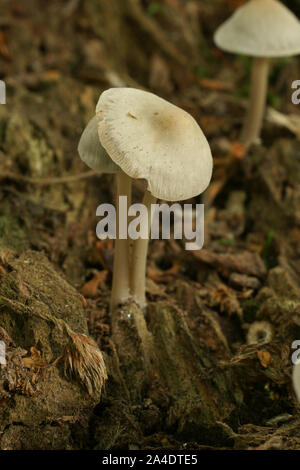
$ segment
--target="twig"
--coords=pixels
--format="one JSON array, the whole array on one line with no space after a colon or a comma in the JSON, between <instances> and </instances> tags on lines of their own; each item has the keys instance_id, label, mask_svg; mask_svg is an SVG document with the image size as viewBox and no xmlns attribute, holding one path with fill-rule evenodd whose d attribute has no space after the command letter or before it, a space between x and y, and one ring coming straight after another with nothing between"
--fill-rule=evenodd
<instances>
[{"instance_id":1,"label":"twig","mask_svg":"<svg viewBox=\"0 0 300 470\"><path fill-rule=\"evenodd\" d=\"M15 181L21 181L27 183L44 186L42 185L62 184L76 182L80 180L89 178L100 174L93 170L85 172L75 175L71 175L59 177L41 178L34 178L25 176L11 172L0 173L0 179L9 179Z\"/></svg>"},{"instance_id":2,"label":"twig","mask_svg":"<svg viewBox=\"0 0 300 470\"><path fill-rule=\"evenodd\" d=\"M188 60L173 44L167 37L165 33L161 30L153 19L145 15L137 0L128 0L128 12L143 29L150 35L166 54L178 62L180 65L185 66L188 64Z\"/></svg>"}]
</instances>

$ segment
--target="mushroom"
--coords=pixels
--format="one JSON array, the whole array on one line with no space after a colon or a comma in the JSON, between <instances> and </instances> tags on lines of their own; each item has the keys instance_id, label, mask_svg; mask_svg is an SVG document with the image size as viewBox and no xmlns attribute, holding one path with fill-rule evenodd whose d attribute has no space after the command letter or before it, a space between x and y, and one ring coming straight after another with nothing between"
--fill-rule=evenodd
<instances>
[{"instance_id":1,"label":"mushroom","mask_svg":"<svg viewBox=\"0 0 300 470\"><path fill-rule=\"evenodd\" d=\"M120 263L115 259L111 306L112 310L131 297L140 307L145 308L145 281L147 253L151 220L151 206L159 199L174 201L189 199L202 193L209 184L212 173L212 158L209 145L200 127L191 115L176 106L149 92L131 88L113 88L101 93L96 109L100 143L117 167L118 191L117 195L127 195L129 199L132 179L146 179L147 185L143 201L148 211L148 230L144 238L134 239L130 265L129 261L129 245L118 245L122 240L116 240L116 257L121 257L121 250L127 249L126 267L130 280L125 289L117 290L120 280ZM117 219L119 210L117 197ZM123 288L126 283L122 280Z\"/></svg>"},{"instance_id":2,"label":"mushroom","mask_svg":"<svg viewBox=\"0 0 300 470\"><path fill-rule=\"evenodd\" d=\"M78 151L81 158L84 163L92 169L101 173L118 173L119 168L111 159L105 150L100 143L98 133L98 119L95 115L89 122L83 132L80 139L78 147Z\"/></svg>"},{"instance_id":3,"label":"mushroom","mask_svg":"<svg viewBox=\"0 0 300 470\"><path fill-rule=\"evenodd\" d=\"M273 58L296 55L300 53L300 23L297 17L284 5L277 0L252 0L237 9L233 15L218 28L214 36L214 41L219 48L228 52L250 56L254 58L252 68L250 100L248 110L241 136L242 143L247 147L259 138L265 108L269 65L268 58Z\"/></svg>"},{"instance_id":4,"label":"mushroom","mask_svg":"<svg viewBox=\"0 0 300 470\"><path fill-rule=\"evenodd\" d=\"M78 145L78 151L81 158L90 168L101 173L111 173L116 174L117 190L116 188L117 222L117 234L118 232L118 224L120 208L119 207L119 196L123 195L127 196L127 201L129 206L131 199L131 181L122 171L119 166L115 164L100 143L98 132L98 117L94 116L89 122L83 132ZM126 237L124 240L117 237L116 242L114 264L114 271L111 303L112 307L127 300L130 292L129 281L129 242Z\"/></svg>"}]
</instances>

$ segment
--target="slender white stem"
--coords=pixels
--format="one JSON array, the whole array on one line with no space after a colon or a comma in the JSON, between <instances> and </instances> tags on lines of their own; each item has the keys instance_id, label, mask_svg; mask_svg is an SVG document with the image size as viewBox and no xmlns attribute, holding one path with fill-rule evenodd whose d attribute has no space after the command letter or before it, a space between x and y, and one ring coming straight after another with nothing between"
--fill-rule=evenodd
<instances>
[{"instance_id":1,"label":"slender white stem","mask_svg":"<svg viewBox=\"0 0 300 470\"><path fill-rule=\"evenodd\" d=\"M247 147L249 146L259 138L262 125L266 102L266 98L268 81L269 62L267 58L254 58L252 66L251 83L251 89L250 98L247 115L245 121L241 136L241 142Z\"/></svg>"},{"instance_id":2,"label":"slender white stem","mask_svg":"<svg viewBox=\"0 0 300 470\"><path fill-rule=\"evenodd\" d=\"M116 176L117 189L116 194L116 233L115 250L112 287L111 302L111 310L112 312L121 304L127 301L130 296L130 272L129 265L130 267L129 252L129 242L128 235L126 239L120 239L119 236L120 197L121 196L127 196L126 221L127 219L128 207L131 203L131 190L132 182L131 178L121 171ZM124 217L124 214L120 215Z\"/></svg>"},{"instance_id":3,"label":"slender white stem","mask_svg":"<svg viewBox=\"0 0 300 470\"><path fill-rule=\"evenodd\" d=\"M152 196L150 192L146 190L143 201L143 204L146 206L148 214L148 238L146 239L139 238L133 242L132 258L131 271L131 292L133 300L142 308L146 308L146 271L147 255L149 240L149 236L151 225L151 204L156 204L156 198Z\"/></svg>"}]
</instances>

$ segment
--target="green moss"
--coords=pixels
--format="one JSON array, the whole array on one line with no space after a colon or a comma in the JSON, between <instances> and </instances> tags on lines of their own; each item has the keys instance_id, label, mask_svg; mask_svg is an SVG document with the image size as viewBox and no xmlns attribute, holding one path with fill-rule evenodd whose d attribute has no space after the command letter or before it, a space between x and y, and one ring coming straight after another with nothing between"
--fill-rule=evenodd
<instances>
[{"instance_id":1,"label":"green moss","mask_svg":"<svg viewBox=\"0 0 300 470\"><path fill-rule=\"evenodd\" d=\"M0 248L8 248L18 253L29 247L29 240L26 231L21 228L20 222L17 217L12 210L11 206L5 204L1 206L0 219Z\"/></svg>"},{"instance_id":2,"label":"green moss","mask_svg":"<svg viewBox=\"0 0 300 470\"><path fill-rule=\"evenodd\" d=\"M267 95L267 102L272 106L277 109L280 109L282 104L282 100L281 100L280 96L274 93L270 90Z\"/></svg>"},{"instance_id":3,"label":"green moss","mask_svg":"<svg viewBox=\"0 0 300 470\"><path fill-rule=\"evenodd\" d=\"M159 13L162 9L162 5L160 3L156 2L151 2L148 7L147 10L149 15L153 16Z\"/></svg>"},{"instance_id":4,"label":"green moss","mask_svg":"<svg viewBox=\"0 0 300 470\"><path fill-rule=\"evenodd\" d=\"M234 239L223 237L225 238L221 238L217 240L216 240L218 244L226 246L234 246L235 244L235 240L232 240Z\"/></svg>"}]
</instances>

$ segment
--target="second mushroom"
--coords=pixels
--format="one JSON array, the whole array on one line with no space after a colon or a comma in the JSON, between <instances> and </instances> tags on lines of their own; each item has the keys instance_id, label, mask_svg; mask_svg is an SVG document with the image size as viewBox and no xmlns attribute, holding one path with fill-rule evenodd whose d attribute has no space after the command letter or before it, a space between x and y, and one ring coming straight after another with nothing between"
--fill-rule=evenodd
<instances>
[{"instance_id":1,"label":"second mushroom","mask_svg":"<svg viewBox=\"0 0 300 470\"><path fill-rule=\"evenodd\" d=\"M214 37L215 43L219 48L232 53L253 57L250 98L248 110L241 135L241 142L247 147L259 139L265 108L267 93L269 59L296 55L300 53L300 23L298 19L287 7L277 0L250 0L235 11L233 15L222 24L217 30Z\"/></svg>"}]
</instances>

